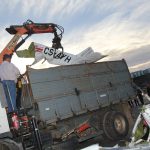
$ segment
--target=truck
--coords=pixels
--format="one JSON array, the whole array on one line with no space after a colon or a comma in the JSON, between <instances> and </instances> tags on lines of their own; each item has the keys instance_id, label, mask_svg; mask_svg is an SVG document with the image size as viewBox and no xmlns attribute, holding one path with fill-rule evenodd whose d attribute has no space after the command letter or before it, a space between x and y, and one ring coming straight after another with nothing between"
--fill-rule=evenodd
<instances>
[{"instance_id":1,"label":"truck","mask_svg":"<svg viewBox=\"0 0 150 150\"><path fill-rule=\"evenodd\" d=\"M91 140L98 139L98 140L102 146L106 142L116 142L125 138L128 138L133 126L133 119L128 102L133 99L136 95L128 68L125 60L120 60L116 61L111 61L92 63L78 64L74 65L60 66L42 69L34 69L27 65L26 73L22 80L22 87L21 104L22 108L16 112L9 114L7 114L5 109L2 104L0 108L1 112L0 123L0 148L6 150L36 149L40 150L45 149L45 150L52 149L71 150L78 149L86 143L89 144ZM62 34L58 35L56 31L56 28L60 29L58 25L52 24L35 24L29 20L27 23L22 26L12 26L7 29L8 32L15 35L2 52L1 55L1 59L4 54L13 54L24 42L32 33L45 33L50 32L54 33L53 48L57 49L62 48L62 53L64 52L60 42ZM5 99L5 95L3 89L2 84L0 84L0 100ZM17 44L18 41L22 34L27 34L27 37L25 38Z\"/></svg>"},{"instance_id":2,"label":"truck","mask_svg":"<svg viewBox=\"0 0 150 150\"><path fill-rule=\"evenodd\" d=\"M61 66L44 69L34 69L29 67L26 74L27 78L27 83L23 85L22 98L22 104L23 108L29 110L28 112L31 116L35 116L39 123L40 128L44 129L45 128L48 133L48 129L50 129L51 140L55 143L54 141L61 141L59 145L66 145L67 141L71 139L76 139L79 143L83 143L85 141L89 142L89 139L98 138L100 143L102 144L106 141L117 141L123 139L129 135L133 125L133 119L131 114L131 110L127 102L135 98L135 91L133 87L132 82L128 68L125 60L120 60L118 61L111 61L77 65Z\"/></svg>"},{"instance_id":3,"label":"truck","mask_svg":"<svg viewBox=\"0 0 150 150\"><path fill-rule=\"evenodd\" d=\"M26 77L23 84L21 101L23 109L27 111L28 116L34 116L36 119L37 125L39 129L39 135L44 133L48 137L49 147L53 146L58 148L58 146L66 149L72 147L72 148L78 145L73 143L84 143L84 142L94 138L98 138L101 145L106 141L117 141L129 136L133 126L133 120L130 107L127 103L135 97L135 92L127 65L125 60L119 60L117 61L110 61L85 64L51 67L53 68L39 69L34 69L30 67L27 67ZM21 124L14 132L20 132ZM17 134L17 138L24 135L20 134ZM0 124L3 124L2 119Z\"/></svg>"}]
</instances>

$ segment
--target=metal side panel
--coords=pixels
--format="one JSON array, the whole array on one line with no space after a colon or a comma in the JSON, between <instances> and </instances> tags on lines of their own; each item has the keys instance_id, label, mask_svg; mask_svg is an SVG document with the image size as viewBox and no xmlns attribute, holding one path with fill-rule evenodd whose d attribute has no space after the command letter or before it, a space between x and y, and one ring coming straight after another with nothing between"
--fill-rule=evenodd
<instances>
[{"instance_id":1,"label":"metal side panel","mask_svg":"<svg viewBox=\"0 0 150 150\"><path fill-rule=\"evenodd\" d=\"M119 61L109 61L105 62L95 63L88 64L88 70L90 74L95 74L99 73L97 74L101 73L99 74L103 73L106 74L104 73L119 72L126 70L127 70L127 67L125 62L121 60L117 60Z\"/></svg>"},{"instance_id":2,"label":"metal side panel","mask_svg":"<svg viewBox=\"0 0 150 150\"><path fill-rule=\"evenodd\" d=\"M114 88L112 88L108 90L108 98L110 103L113 104L118 103L120 101L118 93L116 89Z\"/></svg>"},{"instance_id":3,"label":"metal side panel","mask_svg":"<svg viewBox=\"0 0 150 150\"><path fill-rule=\"evenodd\" d=\"M62 66L51 68L37 70L29 68L28 73L29 81L31 88L33 96L33 100L37 102L39 107L39 114L43 120L48 120L52 122L55 121L60 120L84 113L98 109L98 108L107 106L111 104L117 103L121 101L126 101L135 94L131 85L131 80L129 72L125 61L120 60L120 61L101 62L97 63L85 64L66 66Z\"/></svg>"},{"instance_id":4,"label":"metal side panel","mask_svg":"<svg viewBox=\"0 0 150 150\"><path fill-rule=\"evenodd\" d=\"M91 91L92 89L92 87L90 81L88 77L82 77L80 78L74 78L61 80L57 81L49 82L45 82L33 84L31 84L33 95L34 99L37 101L41 101L48 98L52 99L66 95L74 94L75 96L75 89L79 90L80 91Z\"/></svg>"},{"instance_id":5,"label":"metal side panel","mask_svg":"<svg viewBox=\"0 0 150 150\"><path fill-rule=\"evenodd\" d=\"M39 113L40 115L40 119L44 121L50 121L50 124L52 122L56 122L57 121L59 116L57 116L56 111L56 107L55 103L54 103L51 101L47 100L47 101L38 102Z\"/></svg>"},{"instance_id":6,"label":"metal side panel","mask_svg":"<svg viewBox=\"0 0 150 150\"><path fill-rule=\"evenodd\" d=\"M95 110L99 108L98 99L97 98L96 91L88 91L90 92L83 93L82 92L80 96L82 107L83 109L88 110L90 111Z\"/></svg>"},{"instance_id":7,"label":"metal side panel","mask_svg":"<svg viewBox=\"0 0 150 150\"><path fill-rule=\"evenodd\" d=\"M62 78L62 77L59 67L55 67L51 68L41 69L36 69L28 68L28 74L30 81L31 85L33 83L44 82L57 80L61 80Z\"/></svg>"},{"instance_id":8,"label":"metal side panel","mask_svg":"<svg viewBox=\"0 0 150 150\"><path fill-rule=\"evenodd\" d=\"M44 82L40 83L32 84L31 85L33 96L36 101L42 101L42 99L44 99L56 97L61 95L61 96L65 94L66 92L66 88L65 88L67 83L64 82L64 80L59 80L61 81L48 82Z\"/></svg>"},{"instance_id":9,"label":"metal side panel","mask_svg":"<svg viewBox=\"0 0 150 150\"><path fill-rule=\"evenodd\" d=\"M61 66L49 68L43 69L36 69L28 68L28 73L30 81L30 83L47 82L45 81L49 82L50 81L61 80L65 78L69 78L85 76L88 74L88 69L87 65L71 65L67 66Z\"/></svg>"},{"instance_id":10,"label":"metal side panel","mask_svg":"<svg viewBox=\"0 0 150 150\"><path fill-rule=\"evenodd\" d=\"M65 78L70 78L77 77L86 76L88 73L88 65L82 64L80 65L76 65L62 66L60 68L62 77Z\"/></svg>"},{"instance_id":11,"label":"metal side panel","mask_svg":"<svg viewBox=\"0 0 150 150\"><path fill-rule=\"evenodd\" d=\"M131 83L126 83L126 89L129 89L127 91L127 95L131 98L132 98L135 92L135 89L132 88L130 84Z\"/></svg>"},{"instance_id":12,"label":"metal side panel","mask_svg":"<svg viewBox=\"0 0 150 150\"><path fill-rule=\"evenodd\" d=\"M40 114L40 118L43 120L50 122L54 122L58 120L62 120L66 118L72 117L74 115L78 115L86 112L88 110L83 109L81 105L80 99L77 98L79 97L72 95L68 96L65 96L60 98L48 100L40 102L38 102L38 106Z\"/></svg>"},{"instance_id":13,"label":"metal side panel","mask_svg":"<svg viewBox=\"0 0 150 150\"><path fill-rule=\"evenodd\" d=\"M110 101L109 103L109 99L108 94L106 89L106 91L102 90L98 90L97 92L98 102L100 106L100 107L104 107L109 105Z\"/></svg>"},{"instance_id":14,"label":"metal side panel","mask_svg":"<svg viewBox=\"0 0 150 150\"><path fill-rule=\"evenodd\" d=\"M131 95L127 94L132 92L130 91L131 89L126 85L128 84L123 83L125 84L119 85L117 87L117 92L120 100L122 101L126 101L128 98L129 100L129 98ZM134 93L132 93L132 94L133 97ZM132 91L133 91L133 90L132 89Z\"/></svg>"},{"instance_id":15,"label":"metal side panel","mask_svg":"<svg viewBox=\"0 0 150 150\"><path fill-rule=\"evenodd\" d=\"M33 104L33 99L31 90L29 84L22 84L22 88L21 101L21 105L25 108L31 108Z\"/></svg>"},{"instance_id":16,"label":"metal side panel","mask_svg":"<svg viewBox=\"0 0 150 150\"><path fill-rule=\"evenodd\" d=\"M82 91L89 91L99 89L103 89L111 84L112 84L112 86L121 82L125 82L130 80L129 74L126 66L124 62L125 61L118 61L114 62L109 62L95 63L80 65L64 66L52 68L37 70L33 69L29 69L28 73L31 86L34 99L38 101L41 101L42 99L51 98L55 98L61 96L68 93L69 94L74 93L75 88ZM122 73L122 70L126 70L124 71Z\"/></svg>"},{"instance_id":17,"label":"metal side panel","mask_svg":"<svg viewBox=\"0 0 150 150\"><path fill-rule=\"evenodd\" d=\"M87 65L88 67L88 73L91 74L101 74L110 73L111 71L108 67L106 62L102 62L100 63L92 63Z\"/></svg>"},{"instance_id":18,"label":"metal side panel","mask_svg":"<svg viewBox=\"0 0 150 150\"><path fill-rule=\"evenodd\" d=\"M69 100L70 106L73 113L73 114L77 115L87 112L87 108L86 110L82 105L82 102L80 96L74 95L70 95L72 96L67 96L67 97Z\"/></svg>"},{"instance_id":19,"label":"metal side panel","mask_svg":"<svg viewBox=\"0 0 150 150\"><path fill-rule=\"evenodd\" d=\"M127 68L127 66L125 62L126 61L121 61L123 60L119 61L113 61L107 62L107 67L113 72L121 72L125 70L129 70Z\"/></svg>"},{"instance_id":20,"label":"metal side panel","mask_svg":"<svg viewBox=\"0 0 150 150\"><path fill-rule=\"evenodd\" d=\"M80 90L83 91L89 91L93 89L91 83L90 78L88 77L84 77L80 76L79 78L74 78L66 79L64 80L65 84L65 88L67 88L66 93L69 93L69 91L75 93L75 88L79 90L80 92Z\"/></svg>"},{"instance_id":21,"label":"metal side panel","mask_svg":"<svg viewBox=\"0 0 150 150\"><path fill-rule=\"evenodd\" d=\"M93 75L90 77L92 86L94 89L103 89L101 88L105 89L108 88L106 87L110 85L108 84L112 81L112 77L111 74L105 73L107 74L97 75Z\"/></svg>"},{"instance_id":22,"label":"metal side panel","mask_svg":"<svg viewBox=\"0 0 150 150\"><path fill-rule=\"evenodd\" d=\"M126 70L121 72L116 72L112 74L114 81L114 83L129 82L130 81L130 77L128 71Z\"/></svg>"}]
</instances>

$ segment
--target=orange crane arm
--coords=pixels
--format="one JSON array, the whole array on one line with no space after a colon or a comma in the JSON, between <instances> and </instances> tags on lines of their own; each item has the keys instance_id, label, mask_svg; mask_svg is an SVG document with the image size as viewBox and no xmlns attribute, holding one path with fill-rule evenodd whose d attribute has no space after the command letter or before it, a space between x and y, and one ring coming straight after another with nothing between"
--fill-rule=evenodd
<instances>
[{"instance_id":1,"label":"orange crane arm","mask_svg":"<svg viewBox=\"0 0 150 150\"><path fill-rule=\"evenodd\" d=\"M12 39L10 41L2 51L0 54L0 64L1 64L3 60L3 56L6 54L13 54L25 41L25 40L33 34L50 33L54 33L54 38L52 42L53 43L52 47L56 49L61 48L63 49L60 42L61 42L62 35L64 31L63 27L60 26L52 23L35 23L30 20L28 20L22 25L15 25L11 26L8 28L6 28L6 31L11 34L14 35ZM18 42L22 35L27 35L26 37L19 42ZM57 33L57 28L60 32L60 34Z\"/></svg>"}]
</instances>

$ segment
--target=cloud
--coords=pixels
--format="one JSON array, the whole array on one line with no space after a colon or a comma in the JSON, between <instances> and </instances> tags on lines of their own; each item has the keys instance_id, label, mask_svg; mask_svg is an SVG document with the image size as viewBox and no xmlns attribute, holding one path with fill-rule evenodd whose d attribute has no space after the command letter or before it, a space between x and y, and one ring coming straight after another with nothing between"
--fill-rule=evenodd
<instances>
[{"instance_id":1,"label":"cloud","mask_svg":"<svg viewBox=\"0 0 150 150\"><path fill-rule=\"evenodd\" d=\"M123 53L122 55L126 60L131 71L135 71L141 69L141 68L143 69L150 68L150 45L146 45L144 46L143 46L137 49L135 49L132 51Z\"/></svg>"},{"instance_id":2,"label":"cloud","mask_svg":"<svg viewBox=\"0 0 150 150\"><path fill-rule=\"evenodd\" d=\"M34 60L33 58L20 58L16 56L18 55L14 54L12 58L12 63L14 63L17 67L17 69L18 67L22 75L26 70L26 65L31 65Z\"/></svg>"},{"instance_id":3,"label":"cloud","mask_svg":"<svg viewBox=\"0 0 150 150\"><path fill-rule=\"evenodd\" d=\"M142 69L150 68L150 54L149 56L150 50L150 45L144 45L146 46L142 46L139 48L128 51L127 52L117 53L112 57L110 57L110 56L102 60L108 61L106 60L112 60L125 59L129 68L131 72L139 70L144 70Z\"/></svg>"},{"instance_id":4,"label":"cloud","mask_svg":"<svg viewBox=\"0 0 150 150\"><path fill-rule=\"evenodd\" d=\"M0 10L1 13L6 12L6 7L7 9L7 15L13 13L15 14L15 16L19 13L21 17L22 15L27 17L28 16L32 18L35 18L39 20L43 20L43 18L47 20L46 21L56 20L58 17L61 21L67 17L71 18L74 14L82 12L85 8L86 5L90 4L90 0L82 0L84 1L76 0L77 1L71 0L54 0L56 1L50 0L29 0L21 1L17 0L13 0L10 2L9 0L5 0L5 1L0 0L1 1Z\"/></svg>"},{"instance_id":5,"label":"cloud","mask_svg":"<svg viewBox=\"0 0 150 150\"><path fill-rule=\"evenodd\" d=\"M4 1L0 0L1 4L0 7L0 11L2 15L0 17L2 22L3 19L5 22L12 23L11 20L15 21L17 20L18 22L24 20L25 22L24 18L31 19L29 18L40 20L43 18L45 19L45 16L49 15L46 13L48 9L47 7L51 4L49 0L27 0L23 1L17 0L6 0ZM3 22L0 23L4 24ZM7 19L6 17L7 15Z\"/></svg>"},{"instance_id":6,"label":"cloud","mask_svg":"<svg viewBox=\"0 0 150 150\"><path fill-rule=\"evenodd\" d=\"M0 28L0 50L1 52L3 48L4 50L4 48L11 39L13 36L8 34L5 30L4 26L3 28Z\"/></svg>"},{"instance_id":7,"label":"cloud","mask_svg":"<svg viewBox=\"0 0 150 150\"><path fill-rule=\"evenodd\" d=\"M117 0L106 1L102 0L92 0L94 1L86 0L75 0L54 0L56 1L50 0L28 0L24 1L14 0L11 1L7 0L2 3L1 1L0 10L1 13L6 12L5 8L7 7L8 13L14 16L18 15L22 16L21 21L26 17L31 17L34 21L39 20L36 22L52 22L57 23L65 27L65 33L63 37L62 42L65 51L76 54L80 52L84 49L90 46L96 51L110 55L104 60L110 60L126 58L128 63L131 68L135 66L143 67L137 63L146 64L148 61L148 53L150 42L150 32L149 28L150 14L150 1L146 0L140 0L127 2L126 0L119 1ZM27 48L32 41L34 41L51 47L51 40L53 37L51 33L51 36L47 35L36 35L30 38L20 49ZM11 36L2 31L0 35L0 47L4 47L9 40ZM7 21L11 20L7 17ZM1 25L0 30L3 30Z\"/></svg>"},{"instance_id":8,"label":"cloud","mask_svg":"<svg viewBox=\"0 0 150 150\"><path fill-rule=\"evenodd\" d=\"M106 18L106 19L87 29L85 25L79 29L75 30L69 35L64 43L67 47L73 47L78 48L80 47L91 46L103 52L108 52L106 53L110 54L113 52L120 51L128 51L134 48L141 47L142 45L146 45L149 44L150 33L148 30L149 27L145 27L139 24L135 24L135 23L122 20L119 19L119 14L116 13L111 16Z\"/></svg>"},{"instance_id":9,"label":"cloud","mask_svg":"<svg viewBox=\"0 0 150 150\"><path fill-rule=\"evenodd\" d=\"M150 13L149 15L150 9L150 1L144 0L142 1L138 1L138 3L133 2L135 7L134 8L132 11L131 16L130 14L129 20L134 21L132 20L139 22L140 20L141 24L143 22L149 22L150 20Z\"/></svg>"},{"instance_id":10,"label":"cloud","mask_svg":"<svg viewBox=\"0 0 150 150\"><path fill-rule=\"evenodd\" d=\"M130 72L134 72L140 70L140 68L143 68L141 70L143 70L149 68L150 68L150 61L144 63L140 64L139 64L129 67Z\"/></svg>"},{"instance_id":11,"label":"cloud","mask_svg":"<svg viewBox=\"0 0 150 150\"><path fill-rule=\"evenodd\" d=\"M6 13L12 13L18 4L19 2L19 0L11 0L11 2L8 0L2 1L4 0L0 0L0 5L1 3L0 8L0 13L2 13L6 11L8 12ZM12 4L13 4L13 5L12 6ZM4 15L4 14L3 13L3 15Z\"/></svg>"},{"instance_id":12,"label":"cloud","mask_svg":"<svg viewBox=\"0 0 150 150\"><path fill-rule=\"evenodd\" d=\"M49 4L50 6L50 1L44 0L40 1L42 0L31 0L33 1L29 0L24 0L26 1L21 1L19 2L21 7L20 12L21 13L23 14L21 15L25 15L34 16L36 18L42 17L42 16L48 9Z\"/></svg>"},{"instance_id":13,"label":"cloud","mask_svg":"<svg viewBox=\"0 0 150 150\"><path fill-rule=\"evenodd\" d=\"M85 25L71 32L65 40L64 43L64 47L69 50L72 50L72 52L76 53L80 51L89 46L92 46L95 51L99 51L109 55L110 56L102 60L112 60L126 58L128 63L131 68L132 64L134 66L140 63L144 65L149 59L149 54L148 53L150 52L149 48L150 40L149 42L150 37L149 22L147 22L147 19L149 19L147 14L150 14L150 7L149 2L147 3L141 4L139 1L138 5L133 5L133 2L131 6L132 8L132 12L127 9L125 10L127 11L121 11L122 8L109 15L102 20L89 27L89 26ZM143 66L140 64L138 69ZM144 21L140 22L141 18ZM128 8L129 6L126 7Z\"/></svg>"},{"instance_id":14,"label":"cloud","mask_svg":"<svg viewBox=\"0 0 150 150\"><path fill-rule=\"evenodd\" d=\"M71 0L60 0L62 1L57 0L53 1L53 0L46 1L46 0L41 4L44 4L42 5L46 7L41 7L40 6L41 10L43 8L44 12L45 11L47 21L48 20L58 20L59 17L59 20L63 21L67 18L71 18L74 14L78 14L84 11L86 7L89 3L90 6L90 0L82 0L84 1L76 0L77 1ZM37 4L37 0L36 2L35 6ZM41 3L40 1L39 3Z\"/></svg>"}]
</instances>

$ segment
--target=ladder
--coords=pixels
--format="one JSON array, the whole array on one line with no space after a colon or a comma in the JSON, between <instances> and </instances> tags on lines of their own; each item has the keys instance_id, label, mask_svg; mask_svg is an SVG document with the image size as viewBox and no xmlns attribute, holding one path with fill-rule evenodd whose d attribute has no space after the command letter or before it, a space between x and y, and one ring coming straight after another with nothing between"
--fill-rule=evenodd
<instances>
[{"instance_id":1,"label":"ladder","mask_svg":"<svg viewBox=\"0 0 150 150\"><path fill-rule=\"evenodd\" d=\"M31 119L30 119L27 121L22 121L19 123L24 124L28 124L28 126L24 128L23 129L21 133L21 139L23 147L24 150L31 150L35 149L38 150L42 150L42 143L41 138L38 127L36 120L34 116L32 116Z\"/></svg>"}]
</instances>

